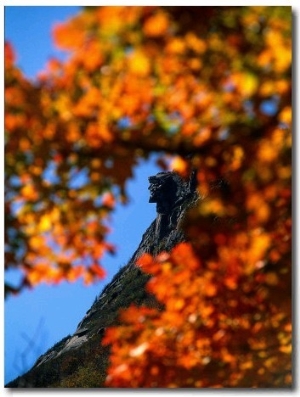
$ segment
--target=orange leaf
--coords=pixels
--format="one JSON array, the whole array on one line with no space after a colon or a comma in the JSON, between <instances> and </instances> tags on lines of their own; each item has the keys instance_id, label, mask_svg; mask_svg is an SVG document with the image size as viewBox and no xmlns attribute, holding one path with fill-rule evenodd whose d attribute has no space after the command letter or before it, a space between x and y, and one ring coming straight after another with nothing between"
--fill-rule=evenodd
<instances>
[{"instance_id":1,"label":"orange leaf","mask_svg":"<svg viewBox=\"0 0 300 397\"><path fill-rule=\"evenodd\" d=\"M161 12L158 13L148 18L144 25L144 34L150 37L157 37L165 35L169 26L169 21L167 15Z\"/></svg>"},{"instance_id":2,"label":"orange leaf","mask_svg":"<svg viewBox=\"0 0 300 397\"><path fill-rule=\"evenodd\" d=\"M15 62L15 53L11 44L7 42L5 42L4 51L5 67L7 68L13 66L13 65Z\"/></svg>"},{"instance_id":3,"label":"orange leaf","mask_svg":"<svg viewBox=\"0 0 300 397\"><path fill-rule=\"evenodd\" d=\"M62 49L66 49L68 50L82 47L84 45L85 37L85 31L81 27L79 23L78 24L79 20L75 18L66 23L59 23L55 24L53 31L53 35L54 41L57 46Z\"/></svg>"},{"instance_id":4,"label":"orange leaf","mask_svg":"<svg viewBox=\"0 0 300 397\"><path fill-rule=\"evenodd\" d=\"M24 198L24 199L33 201L37 200L38 196L38 194L34 186L30 184L28 184L21 189L21 193Z\"/></svg>"},{"instance_id":5,"label":"orange leaf","mask_svg":"<svg viewBox=\"0 0 300 397\"><path fill-rule=\"evenodd\" d=\"M107 192L103 194L102 199L102 204L110 209L113 209L115 206L115 199L114 195L110 192Z\"/></svg>"},{"instance_id":6,"label":"orange leaf","mask_svg":"<svg viewBox=\"0 0 300 397\"><path fill-rule=\"evenodd\" d=\"M77 280L80 276L81 277L84 271L84 267L82 266L75 266L77 267L73 267L68 271L67 275L67 279L69 282L73 282Z\"/></svg>"},{"instance_id":7,"label":"orange leaf","mask_svg":"<svg viewBox=\"0 0 300 397\"><path fill-rule=\"evenodd\" d=\"M106 274L103 268L97 264L96 263L92 265L89 268L89 270L92 274L93 275L99 278L104 278Z\"/></svg>"},{"instance_id":8,"label":"orange leaf","mask_svg":"<svg viewBox=\"0 0 300 397\"><path fill-rule=\"evenodd\" d=\"M140 267L144 270L146 271L150 270L154 262L153 258L150 254L146 253L142 255L137 259L136 265Z\"/></svg>"}]
</instances>

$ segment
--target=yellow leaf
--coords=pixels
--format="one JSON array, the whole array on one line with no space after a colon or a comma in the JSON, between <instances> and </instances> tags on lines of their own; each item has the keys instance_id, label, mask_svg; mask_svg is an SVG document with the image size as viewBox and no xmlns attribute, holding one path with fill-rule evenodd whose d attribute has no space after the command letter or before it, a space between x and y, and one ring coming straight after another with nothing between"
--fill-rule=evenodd
<instances>
[{"instance_id":1,"label":"yellow leaf","mask_svg":"<svg viewBox=\"0 0 300 397\"><path fill-rule=\"evenodd\" d=\"M43 244L44 240L42 236L34 236L30 238L29 243L32 249L35 250L39 250Z\"/></svg>"},{"instance_id":2,"label":"yellow leaf","mask_svg":"<svg viewBox=\"0 0 300 397\"><path fill-rule=\"evenodd\" d=\"M181 156L176 156L172 161L171 166L170 168L175 171L182 175L186 175L187 169L187 162L180 157Z\"/></svg>"},{"instance_id":3,"label":"yellow leaf","mask_svg":"<svg viewBox=\"0 0 300 397\"><path fill-rule=\"evenodd\" d=\"M291 124L292 118L292 113L291 108L290 106L287 106L280 112L279 116L279 120L283 123L287 124Z\"/></svg>"},{"instance_id":4,"label":"yellow leaf","mask_svg":"<svg viewBox=\"0 0 300 397\"><path fill-rule=\"evenodd\" d=\"M248 73L246 74L244 74L242 80L241 85L242 83L241 90L244 96L250 96L256 91L258 84L257 78L255 75Z\"/></svg>"},{"instance_id":5,"label":"yellow leaf","mask_svg":"<svg viewBox=\"0 0 300 397\"><path fill-rule=\"evenodd\" d=\"M235 73L231 78L233 83L236 87L237 89L243 96L248 97L254 94L254 93L257 89L258 85L258 81L256 76L250 73Z\"/></svg>"},{"instance_id":6,"label":"yellow leaf","mask_svg":"<svg viewBox=\"0 0 300 397\"><path fill-rule=\"evenodd\" d=\"M128 62L129 70L133 73L139 76L144 77L148 75L150 71L150 62L147 56L141 51L135 51L130 57Z\"/></svg>"},{"instance_id":7,"label":"yellow leaf","mask_svg":"<svg viewBox=\"0 0 300 397\"><path fill-rule=\"evenodd\" d=\"M46 214L41 217L41 218L38 229L42 233L51 229L52 224L50 215L48 214Z\"/></svg>"},{"instance_id":8,"label":"yellow leaf","mask_svg":"<svg viewBox=\"0 0 300 397\"><path fill-rule=\"evenodd\" d=\"M226 213L226 209L225 209L223 204L220 200L216 198L217 199L205 200L203 201L200 208L201 213L206 216L210 214L215 214L213 215L221 216L225 214Z\"/></svg>"},{"instance_id":9,"label":"yellow leaf","mask_svg":"<svg viewBox=\"0 0 300 397\"><path fill-rule=\"evenodd\" d=\"M284 353L289 354L292 352L292 345L290 344L286 345L284 345L279 347L279 351Z\"/></svg>"}]
</instances>

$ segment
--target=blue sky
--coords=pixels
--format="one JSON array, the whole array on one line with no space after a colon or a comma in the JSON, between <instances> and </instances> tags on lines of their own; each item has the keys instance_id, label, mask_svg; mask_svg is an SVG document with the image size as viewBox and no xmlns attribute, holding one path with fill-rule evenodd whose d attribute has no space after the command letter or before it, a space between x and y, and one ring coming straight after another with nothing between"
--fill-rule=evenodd
<instances>
[{"instance_id":1,"label":"blue sky","mask_svg":"<svg viewBox=\"0 0 300 397\"><path fill-rule=\"evenodd\" d=\"M143 233L155 217L155 204L149 204L148 177L160 171L153 161L144 162L136 169L134 179L129 181L127 185L131 203L126 206L118 206L113 218L113 231L109 240L116 244L118 251L117 256L104 258L103 264L107 272L107 278L103 281L90 287L84 287L81 281L73 284L63 283L58 286L48 286L42 285L32 290L26 290L18 296L8 298L5 303L5 320L4 331L5 353L5 384L30 368L37 358L41 354L68 334L72 334L80 321L90 307L96 297L113 276L130 258L140 242ZM23 6L25 7L5 7L5 39L12 43L17 54L17 63L27 77L33 79L36 74L43 69L48 59L53 56L63 57L62 53L55 48L51 40L51 28L55 22L65 20L79 11L81 7L69 6L47 7L43 6L37 7ZM13 273L9 277L16 277Z\"/></svg>"}]
</instances>

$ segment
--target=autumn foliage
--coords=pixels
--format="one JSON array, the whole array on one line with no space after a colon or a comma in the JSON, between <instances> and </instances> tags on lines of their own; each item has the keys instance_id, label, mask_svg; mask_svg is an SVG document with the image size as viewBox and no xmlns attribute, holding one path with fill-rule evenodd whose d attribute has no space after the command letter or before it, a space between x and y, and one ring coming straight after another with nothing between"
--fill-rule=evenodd
<instances>
[{"instance_id":1,"label":"autumn foliage","mask_svg":"<svg viewBox=\"0 0 300 397\"><path fill-rule=\"evenodd\" d=\"M112 354L106 385L116 387L165 387L169 388L186 387L281 387L290 383L291 324L287 313L288 307L284 305L280 310L277 302L270 302L271 293L279 290L277 276L274 272L264 275L258 270L249 275L240 276L238 286L234 282L224 267L214 262L204 265L193 252L189 244L183 243L173 249L172 254L162 253L155 259L146 253L138 262L142 269L153 275L146 289L156 296L165 309L160 311L154 309L131 307L123 312L120 317L123 325L108 329L103 343L111 344Z\"/></svg>"},{"instance_id":2,"label":"autumn foliage","mask_svg":"<svg viewBox=\"0 0 300 397\"><path fill-rule=\"evenodd\" d=\"M5 48L5 99L6 267L20 269L25 276L19 288L8 286L8 291L14 291L43 282L73 281L82 276L87 283L105 275L101 260L105 252L113 252L114 247L106 242L111 212L117 203L126 201L125 184L141 158L146 158L152 153L160 153L159 164L165 167L171 162L171 167L186 178L194 168L197 173L199 204L189 212L183 226L189 241L155 258L145 255L139 259L138 266L152 277L146 287L164 306L165 310L131 307L121 313L122 325L106 331L104 342L111 345L111 360L106 385L113 387L287 387L291 384L291 17L290 7L86 7L74 18L53 28L55 44L69 53L65 62L53 59L35 83L30 82L15 65L14 52L8 43Z\"/></svg>"}]
</instances>

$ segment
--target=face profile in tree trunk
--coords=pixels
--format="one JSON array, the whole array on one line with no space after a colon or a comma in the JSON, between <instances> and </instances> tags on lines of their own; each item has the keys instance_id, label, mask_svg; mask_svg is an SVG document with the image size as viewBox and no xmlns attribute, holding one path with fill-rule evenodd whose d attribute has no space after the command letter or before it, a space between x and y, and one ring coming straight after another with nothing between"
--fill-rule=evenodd
<instances>
[{"instance_id":1,"label":"face profile in tree trunk","mask_svg":"<svg viewBox=\"0 0 300 397\"><path fill-rule=\"evenodd\" d=\"M176 195L178 187L173 178L171 172L161 172L156 175L149 177L150 187L149 185L150 194L149 203L157 203L157 212L161 214L168 214L173 206L176 200Z\"/></svg>"},{"instance_id":2,"label":"face profile in tree trunk","mask_svg":"<svg viewBox=\"0 0 300 397\"><path fill-rule=\"evenodd\" d=\"M190 178L189 183L185 182L176 172L169 171L171 172L160 172L154 176L150 176L149 179L150 184L149 188L150 194L149 203L157 203L157 213L164 215L170 214L173 208L181 204L183 200L184 200L193 194L195 190L195 185L194 181L195 177L195 173L193 171Z\"/></svg>"}]
</instances>

